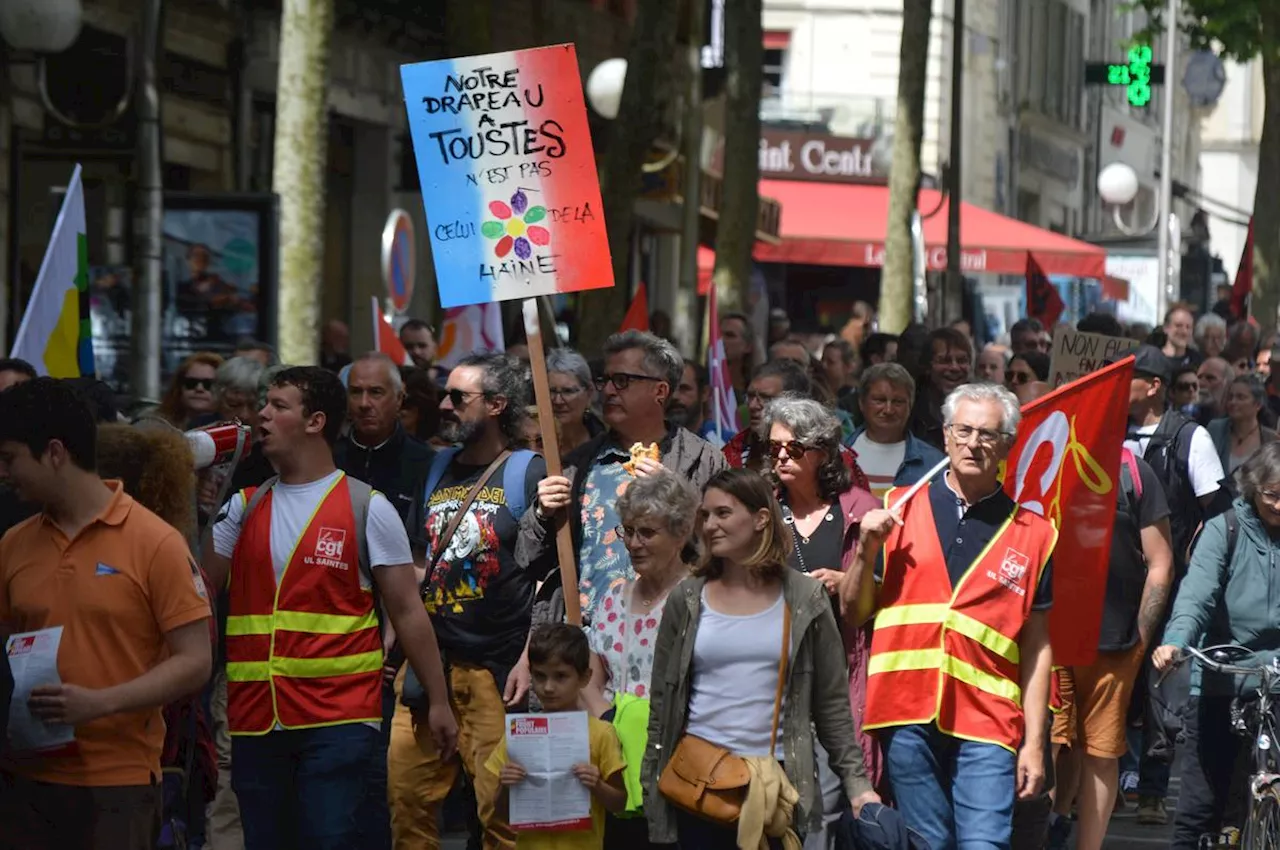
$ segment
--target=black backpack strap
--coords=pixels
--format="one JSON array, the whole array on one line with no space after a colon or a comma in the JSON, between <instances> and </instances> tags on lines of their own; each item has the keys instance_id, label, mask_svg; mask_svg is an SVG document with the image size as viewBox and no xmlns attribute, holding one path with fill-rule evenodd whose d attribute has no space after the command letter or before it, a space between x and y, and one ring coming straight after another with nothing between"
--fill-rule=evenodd
<instances>
[{"instance_id":1,"label":"black backpack strap","mask_svg":"<svg viewBox=\"0 0 1280 850\"><path fill-rule=\"evenodd\" d=\"M1227 564L1229 569L1233 557L1237 542L1239 533L1239 520L1234 505L1230 505L1223 513L1226 524L1227 538Z\"/></svg>"}]
</instances>

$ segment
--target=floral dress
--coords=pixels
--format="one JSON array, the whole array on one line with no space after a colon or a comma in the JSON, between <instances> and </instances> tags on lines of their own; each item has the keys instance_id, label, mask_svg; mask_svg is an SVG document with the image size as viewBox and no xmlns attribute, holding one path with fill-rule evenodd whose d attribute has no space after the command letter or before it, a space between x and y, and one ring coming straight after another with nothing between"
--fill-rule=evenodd
<instances>
[{"instance_id":1,"label":"floral dress","mask_svg":"<svg viewBox=\"0 0 1280 850\"><path fill-rule=\"evenodd\" d=\"M632 617L630 612L631 582L617 582L606 589L600 598L594 622L586 628L590 649L601 657L608 676L604 689L604 698L611 702L619 689L640 698L649 698L649 684L652 676L655 644L665 598L657 600L650 612Z\"/></svg>"}]
</instances>

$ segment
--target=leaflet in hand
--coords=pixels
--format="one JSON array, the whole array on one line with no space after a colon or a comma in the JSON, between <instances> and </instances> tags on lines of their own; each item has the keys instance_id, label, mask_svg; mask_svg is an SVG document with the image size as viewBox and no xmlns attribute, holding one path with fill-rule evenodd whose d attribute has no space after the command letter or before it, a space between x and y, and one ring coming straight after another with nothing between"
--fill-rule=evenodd
<instances>
[{"instance_id":1,"label":"leaflet in hand","mask_svg":"<svg viewBox=\"0 0 1280 850\"><path fill-rule=\"evenodd\" d=\"M31 714L28 705L32 690L37 687L62 684L57 667L58 652L64 628L59 626L42 630L11 635L6 642L6 651L14 682L14 688L9 712L8 738L13 752L25 752L58 749L74 742L74 727L64 724L49 724Z\"/></svg>"},{"instance_id":2,"label":"leaflet in hand","mask_svg":"<svg viewBox=\"0 0 1280 850\"><path fill-rule=\"evenodd\" d=\"M523 767L526 773L525 781L509 788L510 825L517 830L578 830L591 828L591 795L572 772L573 765L590 763L590 750L588 718L584 711L543 714L513 714L507 716L507 746L509 759Z\"/></svg>"}]
</instances>

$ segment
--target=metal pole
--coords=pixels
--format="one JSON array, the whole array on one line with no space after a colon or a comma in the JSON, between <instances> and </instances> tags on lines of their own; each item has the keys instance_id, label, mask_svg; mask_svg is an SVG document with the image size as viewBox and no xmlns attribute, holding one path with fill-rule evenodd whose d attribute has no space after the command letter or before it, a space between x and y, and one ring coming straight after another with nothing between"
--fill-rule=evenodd
<instances>
[{"instance_id":1,"label":"metal pole","mask_svg":"<svg viewBox=\"0 0 1280 850\"><path fill-rule=\"evenodd\" d=\"M696 316L700 311L684 307L695 305L698 277L697 258L700 231L701 155L703 133L702 68L701 58L705 4L701 2L688 3L689 15L689 35L686 50L686 90L683 107L682 145L684 164L682 223L679 263L679 288L675 302L679 313ZM700 322L691 329L692 349L702 352L704 343Z\"/></svg>"},{"instance_id":2,"label":"metal pole","mask_svg":"<svg viewBox=\"0 0 1280 850\"><path fill-rule=\"evenodd\" d=\"M157 67L163 29L161 0L146 0L143 9L138 68L139 79L135 94L138 119L138 172L140 214L138 248L138 274L132 306L132 390L139 400L159 401L161 393L161 343L163 247L163 171L161 161L161 130Z\"/></svg>"},{"instance_id":3,"label":"metal pole","mask_svg":"<svg viewBox=\"0 0 1280 850\"><path fill-rule=\"evenodd\" d=\"M1168 306L1176 302L1178 288L1172 272L1176 264L1172 261L1170 231L1172 220L1172 158L1177 50L1177 22L1178 0L1168 0L1165 16L1165 73L1160 183L1158 193L1159 210L1157 231L1158 273L1159 287L1157 293L1157 321L1163 322Z\"/></svg>"},{"instance_id":4,"label":"metal pole","mask_svg":"<svg viewBox=\"0 0 1280 850\"><path fill-rule=\"evenodd\" d=\"M965 32L965 0L953 0L953 43L950 116L950 141L949 164L947 174L948 214L947 261L946 282L940 293L940 302L937 313L939 324L945 324L948 317L948 299L959 295L962 289L960 226L961 212L961 179L962 169L963 87Z\"/></svg>"}]
</instances>

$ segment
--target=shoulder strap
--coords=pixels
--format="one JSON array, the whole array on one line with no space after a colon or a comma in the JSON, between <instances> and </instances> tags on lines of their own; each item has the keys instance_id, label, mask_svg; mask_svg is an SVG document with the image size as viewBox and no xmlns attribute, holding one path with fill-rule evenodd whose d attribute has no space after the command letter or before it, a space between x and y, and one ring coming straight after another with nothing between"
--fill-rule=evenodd
<instances>
[{"instance_id":1,"label":"shoulder strap","mask_svg":"<svg viewBox=\"0 0 1280 850\"><path fill-rule=\"evenodd\" d=\"M448 447L437 451L432 458L426 480L423 497L424 505L438 486L449 465L460 450L456 447Z\"/></svg>"},{"instance_id":2,"label":"shoulder strap","mask_svg":"<svg viewBox=\"0 0 1280 850\"><path fill-rule=\"evenodd\" d=\"M467 493L438 540L442 545L437 545L437 551L433 552L423 580L423 592L427 588L435 568L447 547L446 542L451 540L479 493L493 476L497 470L511 455L510 449L503 451L494 459Z\"/></svg>"},{"instance_id":3,"label":"shoulder strap","mask_svg":"<svg viewBox=\"0 0 1280 850\"><path fill-rule=\"evenodd\" d=\"M373 489L369 484L344 473L346 480L354 517L359 559L359 565L363 575L371 576L371 566L367 540L367 520Z\"/></svg>"},{"instance_id":4,"label":"shoulder strap","mask_svg":"<svg viewBox=\"0 0 1280 850\"><path fill-rule=\"evenodd\" d=\"M1134 454L1128 447L1122 446L1121 453L1123 465L1127 470L1130 478L1130 489L1137 500L1141 500L1143 493L1143 485L1138 465Z\"/></svg>"},{"instance_id":5,"label":"shoulder strap","mask_svg":"<svg viewBox=\"0 0 1280 850\"><path fill-rule=\"evenodd\" d=\"M791 611L784 595L783 602L783 623L782 646L779 663L778 680L776 689L771 729L770 756L774 755L778 735L783 695L787 677L791 631Z\"/></svg>"},{"instance_id":6,"label":"shoulder strap","mask_svg":"<svg viewBox=\"0 0 1280 850\"><path fill-rule=\"evenodd\" d=\"M256 488L250 497L241 516L241 527L243 527L248 518L278 481L280 476L276 475L271 477L261 485Z\"/></svg>"},{"instance_id":7,"label":"shoulder strap","mask_svg":"<svg viewBox=\"0 0 1280 850\"><path fill-rule=\"evenodd\" d=\"M1234 505L1230 505L1223 513L1226 524L1227 538L1227 564L1229 569L1235 550L1239 532L1239 520Z\"/></svg>"},{"instance_id":8,"label":"shoulder strap","mask_svg":"<svg viewBox=\"0 0 1280 850\"><path fill-rule=\"evenodd\" d=\"M532 451L524 449L514 451L508 459L504 469L503 482L506 506L517 524L527 510L526 489L526 480L528 468L536 454Z\"/></svg>"}]
</instances>

